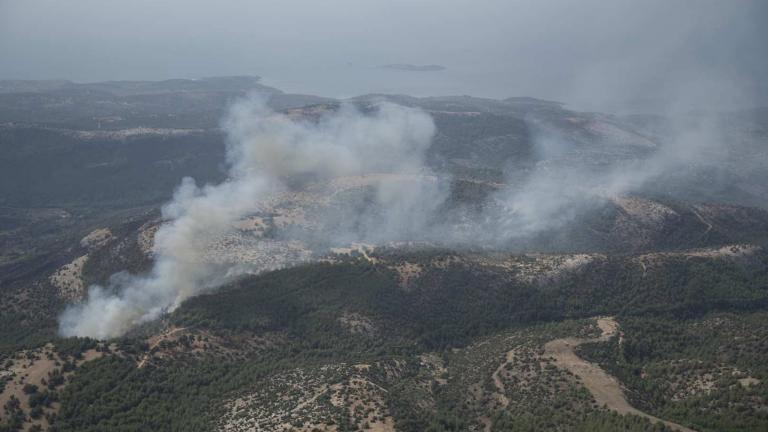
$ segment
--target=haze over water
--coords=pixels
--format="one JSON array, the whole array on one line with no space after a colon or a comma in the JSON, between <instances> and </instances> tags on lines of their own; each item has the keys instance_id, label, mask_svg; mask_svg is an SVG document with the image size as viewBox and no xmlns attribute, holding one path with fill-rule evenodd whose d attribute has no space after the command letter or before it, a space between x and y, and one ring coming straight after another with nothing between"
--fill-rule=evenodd
<instances>
[{"instance_id":1,"label":"haze over water","mask_svg":"<svg viewBox=\"0 0 768 432\"><path fill-rule=\"evenodd\" d=\"M759 0L727 1L702 0L693 3L680 1L573 1L491 0L470 1L334 0L323 2L292 0L283 2L224 0L211 9L207 2L191 1L14 1L0 0L0 79L67 79L81 82L111 80L149 80L230 75L259 75L265 83L289 91L342 98L367 93L392 93L418 95L468 95L497 98L528 96L567 102L571 108L606 111L661 109L684 100L683 109L710 106L727 109L768 105L768 63L765 48L768 3ZM381 65L392 64L443 65L447 70L424 72L379 69Z\"/></svg>"}]
</instances>

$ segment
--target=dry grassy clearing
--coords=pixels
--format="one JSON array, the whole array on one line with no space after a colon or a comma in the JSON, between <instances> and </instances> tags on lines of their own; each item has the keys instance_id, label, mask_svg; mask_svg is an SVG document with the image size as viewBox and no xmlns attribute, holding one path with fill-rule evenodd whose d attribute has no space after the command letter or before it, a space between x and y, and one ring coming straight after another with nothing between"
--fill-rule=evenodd
<instances>
[{"instance_id":1,"label":"dry grassy clearing","mask_svg":"<svg viewBox=\"0 0 768 432\"><path fill-rule=\"evenodd\" d=\"M72 363L75 368L86 362L101 357L103 353L94 349L83 352L80 359L70 359L62 358L56 351L53 345L48 344L41 348L19 351L0 370L0 379L7 380L4 388L0 395L0 407L5 407L8 402L14 399L19 401L19 406L26 417L22 430L26 431L36 425L46 428L48 427L47 414L56 413L60 407L59 402L54 402L48 406L43 406L40 414L36 419L30 415L32 408L29 401L33 393L44 392L47 388L52 390L66 384L66 380L74 373L74 369L65 370L63 366L68 361ZM59 384L56 380L57 376L63 377ZM35 390L30 392L31 386L35 386Z\"/></svg>"}]
</instances>

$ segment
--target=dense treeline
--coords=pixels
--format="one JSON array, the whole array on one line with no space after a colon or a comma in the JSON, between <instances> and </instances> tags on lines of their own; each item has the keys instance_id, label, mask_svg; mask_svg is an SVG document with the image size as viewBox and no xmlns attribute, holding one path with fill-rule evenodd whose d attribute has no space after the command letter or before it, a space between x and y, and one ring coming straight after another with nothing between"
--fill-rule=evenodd
<instances>
[{"instance_id":1,"label":"dense treeline","mask_svg":"<svg viewBox=\"0 0 768 432\"><path fill-rule=\"evenodd\" d=\"M274 272L242 281L226 291L190 299L173 319L181 325L197 325L218 329L259 331L286 330L293 334L306 335L310 332L338 327L337 317L344 311L359 312L374 317L382 334L393 339L416 340L426 348L441 348L459 345L475 337L521 323L586 317L602 314L635 315L673 313L692 317L712 310L752 310L768 306L768 257L760 255L754 264L744 265L730 261L681 257L661 260L655 268L644 271L638 263L627 257L611 257L593 262L580 271L558 280L541 284L521 282L494 268L480 268L461 262L438 269L426 270L411 288L401 289L392 270L360 261L338 265L317 264ZM443 258L426 255L425 260Z\"/></svg>"},{"instance_id":2,"label":"dense treeline","mask_svg":"<svg viewBox=\"0 0 768 432\"><path fill-rule=\"evenodd\" d=\"M112 356L86 364L61 394L62 408L53 430L209 430L225 400L276 372L333 363L373 363L391 359L413 359L421 353L460 347L480 337L541 322L616 313L627 327L626 347L632 353L626 360L603 348L587 347L591 356L620 365L608 368L631 387L633 402L663 417L690 424L691 413L705 405L695 401L688 414L680 414L681 404L659 403L654 388L638 381L638 369L661 350L689 355L686 346L703 345L702 339L680 341L647 340L646 334L675 335L662 325L665 315L697 317L710 310L742 310L760 308L766 297L765 258L761 256L749 265L722 260L671 258L646 271L630 259L620 257L597 260L578 273L544 282L523 283L502 272L456 260L438 270L426 270L406 288L389 267L355 259L342 264L314 264L244 279L222 291L190 299L170 317L171 324L209 333L213 337L234 340L245 335L278 335L276 342L261 350L233 355L182 358L137 370L135 361L148 347L140 343L120 343L128 358ZM449 386L437 393L415 393L406 368L396 380L380 379L389 389L387 407L395 417L398 430L467 430L460 399ZM546 430L545 418L583 430L661 430L641 419L616 417L604 412L558 420L559 409L542 416L494 418L499 430ZM365 333L351 333L339 318L351 312L371 321ZM695 425L720 424L718 418L736 413L728 410L705 418ZM745 426L765 425L762 414L751 410ZM435 399L435 411L415 409L426 396ZM437 256L425 253L406 257L427 262ZM663 327L648 333L649 322ZM743 397L731 391L728 398ZM739 366L753 373L750 365ZM337 424L347 424L342 415ZM85 341L71 347L76 351Z\"/></svg>"},{"instance_id":3,"label":"dense treeline","mask_svg":"<svg viewBox=\"0 0 768 432\"><path fill-rule=\"evenodd\" d=\"M765 361L768 356L768 315L765 311L746 314L712 314L694 318L681 318L673 316L639 317L627 317L622 320L624 339L620 345L617 339L607 344L590 344L582 347L582 354L591 360L597 362L628 386L633 403L659 416L680 422L702 431L742 431L761 430L768 426L768 413L764 410L768 403L768 366Z\"/></svg>"}]
</instances>

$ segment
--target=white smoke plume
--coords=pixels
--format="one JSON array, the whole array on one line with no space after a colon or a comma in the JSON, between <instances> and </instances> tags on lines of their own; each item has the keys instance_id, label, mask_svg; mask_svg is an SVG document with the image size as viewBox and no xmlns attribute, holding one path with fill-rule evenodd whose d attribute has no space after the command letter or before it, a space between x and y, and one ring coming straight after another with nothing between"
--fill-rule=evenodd
<instances>
[{"instance_id":1,"label":"white smoke plume","mask_svg":"<svg viewBox=\"0 0 768 432\"><path fill-rule=\"evenodd\" d=\"M210 242L228 231L244 216L258 210L272 194L288 188L283 180L292 176L309 176L320 178L377 173L407 175L431 178L423 163L423 154L430 144L435 128L431 118L422 111L385 103L378 106L374 112L365 115L348 106L324 115L316 122L292 119L288 115L273 112L258 97L235 104L224 124L228 137L229 179L222 184L197 187L192 179L186 178L177 190L172 201L162 209L163 218L169 220L157 232L154 246L155 262L148 275L115 274L106 287L92 285L84 302L67 309L60 318L60 333L65 336L87 336L103 339L122 335L133 326L155 319L179 306L185 299L213 288L238 275L240 269L207 263L204 254ZM376 216L382 224L374 231L383 237L392 236L401 229L419 230L426 221L421 215L428 202L439 203L440 194L435 182L427 180L416 184L380 184L375 199L387 212ZM357 230L371 228L357 220ZM367 237L368 231L358 234Z\"/></svg>"},{"instance_id":2,"label":"white smoke plume","mask_svg":"<svg viewBox=\"0 0 768 432\"><path fill-rule=\"evenodd\" d=\"M380 244L403 241L424 241L446 245L507 247L545 231L565 226L593 204L642 189L648 182L692 165L722 160L721 137L709 123L684 126L642 157L619 158L603 165L570 154L578 145L557 134L541 135L535 140L540 159L521 183L508 185L492 195L488 206L478 212L451 205L446 180L433 175L423 161L436 129L430 116L421 110L383 103L367 114L344 104L338 110L316 111L314 120L273 112L258 98L236 103L222 124L228 136L229 179L221 184L198 187L192 179L185 179L162 212L166 221L155 235L155 264L147 275L114 274L107 287L91 286L85 301L66 310L59 321L62 336L118 337L135 325L152 320L178 307L184 300L214 288L246 272L255 273L273 268L268 265L243 266L206 258L210 244L229 232L241 219L265 209L276 194L294 191L295 183L327 184L351 178L366 180L369 195L313 210L308 216L322 228L315 230L289 230L279 233L283 240L300 241L321 250L357 242ZM277 262L286 266L298 260L288 258ZM268 244L269 240L261 238L258 248Z\"/></svg>"},{"instance_id":3,"label":"white smoke plume","mask_svg":"<svg viewBox=\"0 0 768 432\"><path fill-rule=\"evenodd\" d=\"M642 191L652 192L664 188L654 182L668 175L688 176L692 168L710 168L727 160L728 154L725 144L727 140L720 125L716 119L699 116L694 121L676 116L670 116L674 121L668 134L643 156L618 157L605 165L566 153L579 145L560 134L545 134L534 139L541 160L528 175L521 186L503 188L494 196L499 205L500 213L493 217L498 228L493 230L495 237L504 241L535 235L543 231L560 228L571 222L585 210L618 197Z\"/></svg>"}]
</instances>

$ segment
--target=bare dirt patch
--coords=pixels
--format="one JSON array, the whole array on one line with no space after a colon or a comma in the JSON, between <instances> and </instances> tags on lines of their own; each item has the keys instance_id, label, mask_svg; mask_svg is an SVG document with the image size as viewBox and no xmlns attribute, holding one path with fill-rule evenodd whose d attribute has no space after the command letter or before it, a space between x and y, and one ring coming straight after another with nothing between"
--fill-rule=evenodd
<instances>
[{"instance_id":1,"label":"bare dirt patch","mask_svg":"<svg viewBox=\"0 0 768 432\"><path fill-rule=\"evenodd\" d=\"M96 249L102 247L115 237L109 229L105 228L101 228L93 231L80 240L80 245L88 249Z\"/></svg>"},{"instance_id":2,"label":"bare dirt patch","mask_svg":"<svg viewBox=\"0 0 768 432\"><path fill-rule=\"evenodd\" d=\"M379 259L370 255L376 249L373 245L361 243L353 243L348 247L339 247L330 249L331 254L354 257L360 257L373 264L378 264ZM333 262L332 256L329 260Z\"/></svg>"},{"instance_id":3,"label":"bare dirt patch","mask_svg":"<svg viewBox=\"0 0 768 432\"><path fill-rule=\"evenodd\" d=\"M528 283L537 283L541 284L555 281L571 273L579 271L592 262L606 258L601 254L525 254L527 255L487 256L475 256L466 258L474 263L490 267L494 267L508 271L512 277L520 281Z\"/></svg>"},{"instance_id":4,"label":"bare dirt patch","mask_svg":"<svg viewBox=\"0 0 768 432\"><path fill-rule=\"evenodd\" d=\"M618 333L618 323L611 317L597 318L597 323L603 333L598 338L569 338L555 339L544 345L545 355L554 358L556 365L571 372L582 380L583 384L592 394L598 405L603 406L620 414L630 414L644 417L654 422L661 422L674 430L686 432L693 432L692 429L667 421L658 418L638 410L629 404L618 381L599 367L582 359L576 355L575 348L584 343L605 342Z\"/></svg>"},{"instance_id":5,"label":"bare dirt patch","mask_svg":"<svg viewBox=\"0 0 768 432\"><path fill-rule=\"evenodd\" d=\"M748 377L744 378L738 379L739 384L744 387L747 388L751 386L760 384L761 380L751 377Z\"/></svg>"},{"instance_id":6,"label":"bare dirt patch","mask_svg":"<svg viewBox=\"0 0 768 432\"><path fill-rule=\"evenodd\" d=\"M496 390L493 394L493 397L497 402L501 408L506 408L509 404L509 400L506 395L506 391L504 383L501 377L501 375L509 363L514 362L515 350L510 350L505 355L505 361L492 373L492 379Z\"/></svg>"},{"instance_id":7,"label":"bare dirt patch","mask_svg":"<svg viewBox=\"0 0 768 432\"><path fill-rule=\"evenodd\" d=\"M407 291L411 287L413 283L423 272L423 268L419 264L415 263L403 262L403 263L390 267L392 269L397 273L400 287Z\"/></svg>"},{"instance_id":8,"label":"bare dirt patch","mask_svg":"<svg viewBox=\"0 0 768 432\"><path fill-rule=\"evenodd\" d=\"M448 381L447 377L448 369L440 356L435 353L427 353L419 356L420 365L429 372L433 379L440 385L446 385Z\"/></svg>"},{"instance_id":9,"label":"bare dirt patch","mask_svg":"<svg viewBox=\"0 0 768 432\"><path fill-rule=\"evenodd\" d=\"M186 330L186 328L182 327L174 328L168 330L158 335L152 337L149 341L149 349L138 363L137 367L142 369L153 355L153 350L157 348L161 343L170 339L175 335Z\"/></svg>"},{"instance_id":10,"label":"bare dirt patch","mask_svg":"<svg viewBox=\"0 0 768 432\"><path fill-rule=\"evenodd\" d=\"M137 244L144 255L149 258L153 257L154 239L155 235L162 224L162 222L158 220L154 220L146 223L140 228L137 234Z\"/></svg>"},{"instance_id":11,"label":"bare dirt patch","mask_svg":"<svg viewBox=\"0 0 768 432\"><path fill-rule=\"evenodd\" d=\"M88 254L76 258L71 262L62 266L54 273L49 278L50 283L57 289L57 293L60 298L67 301L76 301L82 298L84 291L84 282L82 278L83 267L89 258Z\"/></svg>"},{"instance_id":12,"label":"bare dirt patch","mask_svg":"<svg viewBox=\"0 0 768 432\"><path fill-rule=\"evenodd\" d=\"M132 128L116 130L101 130L75 131L70 133L82 139L99 139L122 140L134 137L143 136L161 136L166 137L183 136L203 133L205 129L189 129L167 128L136 127Z\"/></svg>"},{"instance_id":13,"label":"bare dirt patch","mask_svg":"<svg viewBox=\"0 0 768 432\"><path fill-rule=\"evenodd\" d=\"M376 327L372 320L363 314L348 312L346 312L338 318L339 323L349 332L352 334L358 335L373 336L376 330Z\"/></svg>"},{"instance_id":14,"label":"bare dirt patch","mask_svg":"<svg viewBox=\"0 0 768 432\"><path fill-rule=\"evenodd\" d=\"M346 408L349 416L359 428L379 432L394 432L394 418L388 414L383 396L387 390L360 376L350 378L347 382L332 385L331 403L335 406L341 408Z\"/></svg>"},{"instance_id":15,"label":"bare dirt patch","mask_svg":"<svg viewBox=\"0 0 768 432\"><path fill-rule=\"evenodd\" d=\"M637 262L643 269L645 274L648 270L658 266L663 263L666 259L671 257L694 258L721 259L732 260L736 261L748 258L762 250L760 246L748 244L731 244L725 246L710 248L700 248L680 251L668 252L657 252L640 255L635 258Z\"/></svg>"},{"instance_id":16,"label":"bare dirt patch","mask_svg":"<svg viewBox=\"0 0 768 432\"><path fill-rule=\"evenodd\" d=\"M214 334L206 330L182 327L171 327L147 339L147 351L137 359L137 368L143 368L150 364L157 366L163 364L158 360L176 359L186 357L226 357L230 358L244 356L251 353L270 349L284 342L285 336L279 333L270 333L256 334L245 332L225 337Z\"/></svg>"},{"instance_id":17,"label":"bare dirt patch","mask_svg":"<svg viewBox=\"0 0 768 432\"><path fill-rule=\"evenodd\" d=\"M311 369L296 369L273 375L254 391L227 402L227 411L219 423L219 431L338 431L340 419L345 421L356 430L368 430L382 432L394 431L394 419L388 411L385 401L387 390L364 376L370 365L331 364Z\"/></svg>"},{"instance_id":18,"label":"bare dirt patch","mask_svg":"<svg viewBox=\"0 0 768 432\"><path fill-rule=\"evenodd\" d=\"M677 215L677 212L667 206L651 200L634 197L621 197L613 197L612 202L625 212L627 216L644 224L654 226L658 226L662 224L669 218Z\"/></svg>"}]
</instances>

